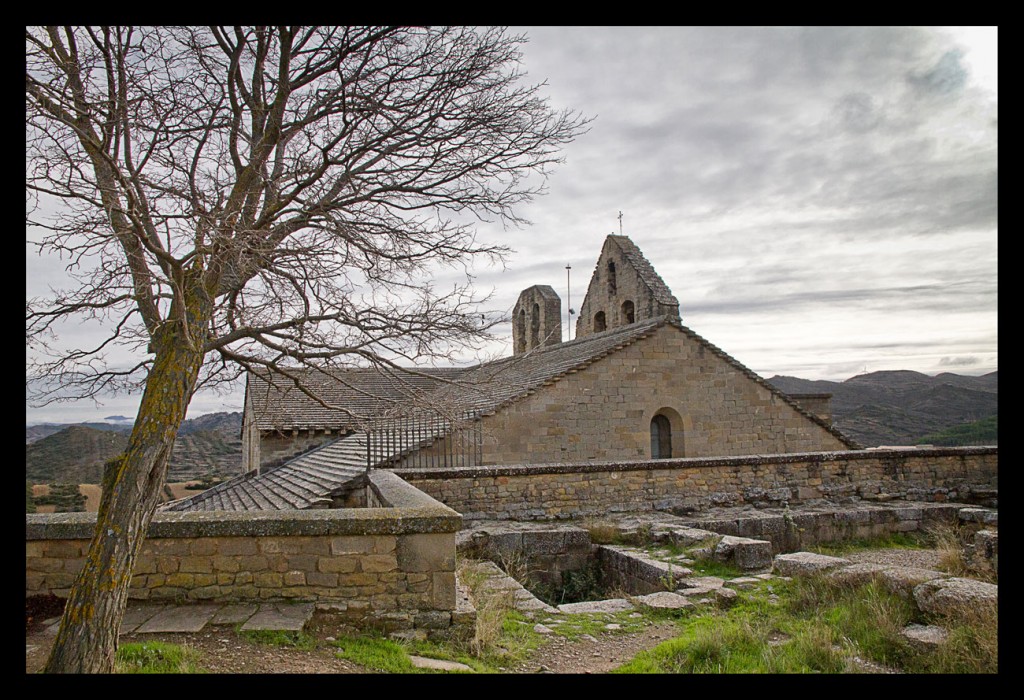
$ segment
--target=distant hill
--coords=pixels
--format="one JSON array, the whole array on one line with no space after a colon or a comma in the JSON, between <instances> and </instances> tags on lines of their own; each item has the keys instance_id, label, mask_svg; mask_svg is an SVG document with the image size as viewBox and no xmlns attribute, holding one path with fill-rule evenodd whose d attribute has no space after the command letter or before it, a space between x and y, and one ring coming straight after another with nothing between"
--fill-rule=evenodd
<instances>
[{"instance_id":1,"label":"distant hill","mask_svg":"<svg viewBox=\"0 0 1024 700\"><path fill-rule=\"evenodd\" d=\"M122 433L128 434L132 428L132 424L120 424L101 422L85 422L81 423L69 424L46 423L29 426L26 426L26 444L30 444L38 440L63 430L71 425L90 428L96 430Z\"/></svg>"},{"instance_id":2,"label":"distant hill","mask_svg":"<svg viewBox=\"0 0 1024 700\"><path fill-rule=\"evenodd\" d=\"M911 371L882 371L857 376L841 382L807 380L785 376L772 376L768 381L787 394L814 393L832 393L831 404L834 424L841 431L865 447L884 445L913 445L928 436L996 415L998 407L998 382L997 371L977 377L945 373L933 376ZM995 444L984 434L974 432L976 444Z\"/></svg>"},{"instance_id":3,"label":"distant hill","mask_svg":"<svg viewBox=\"0 0 1024 700\"><path fill-rule=\"evenodd\" d=\"M107 424L83 423L85 424L33 426L27 429L30 435L33 428L56 428L26 446L26 480L31 483L100 483L104 463L125 448L131 426L112 426ZM169 468L168 481L184 481L206 477L234 476L241 473L241 412L210 414L186 420L179 431Z\"/></svg>"}]
</instances>

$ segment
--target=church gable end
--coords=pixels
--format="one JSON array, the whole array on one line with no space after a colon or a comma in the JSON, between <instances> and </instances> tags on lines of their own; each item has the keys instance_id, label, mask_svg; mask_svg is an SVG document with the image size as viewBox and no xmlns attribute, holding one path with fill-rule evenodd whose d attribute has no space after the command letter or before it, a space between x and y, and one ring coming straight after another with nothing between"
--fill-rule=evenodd
<instances>
[{"instance_id":1,"label":"church gable end","mask_svg":"<svg viewBox=\"0 0 1024 700\"><path fill-rule=\"evenodd\" d=\"M609 235L605 241L581 308L576 328L576 338L661 316L679 317L679 304L674 295L636 245L627 236Z\"/></svg>"}]
</instances>

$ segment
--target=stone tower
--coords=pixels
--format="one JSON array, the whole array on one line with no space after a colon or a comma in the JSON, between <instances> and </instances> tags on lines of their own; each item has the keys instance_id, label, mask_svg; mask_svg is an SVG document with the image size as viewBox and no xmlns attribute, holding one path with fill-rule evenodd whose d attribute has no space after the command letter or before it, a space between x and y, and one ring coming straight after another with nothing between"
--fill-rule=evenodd
<instances>
[{"instance_id":1,"label":"stone tower","mask_svg":"<svg viewBox=\"0 0 1024 700\"><path fill-rule=\"evenodd\" d=\"M522 291L513 310L513 354L518 355L537 348L561 343L562 339L560 298L550 285L535 285Z\"/></svg>"},{"instance_id":2,"label":"stone tower","mask_svg":"<svg viewBox=\"0 0 1024 700\"><path fill-rule=\"evenodd\" d=\"M578 338L655 317L667 315L679 318L679 302L639 249L628 237L621 235L609 235L605 241L577 319L576 334Z\"/></svg>"}]
</instances>

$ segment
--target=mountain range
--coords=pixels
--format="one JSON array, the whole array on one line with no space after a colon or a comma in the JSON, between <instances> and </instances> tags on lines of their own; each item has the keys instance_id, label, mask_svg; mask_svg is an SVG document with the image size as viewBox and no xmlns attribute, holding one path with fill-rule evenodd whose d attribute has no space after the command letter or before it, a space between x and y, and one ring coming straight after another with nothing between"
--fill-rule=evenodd
<instances>
[{"instance_id":1,"label":"mountain range","mask_svg":"<svg viewBox=\"0 0 1024 700\"><path fill-rule=\"evenodd\" d=\"M26 480L32 483L100 483L104 463L125 448L132 425L91 422L67 425L45 424L27 427ZM168 470L167 482L237 475L241 473L241 412L227 413L222 412L203 415L183 422L178 434Z\"/></svg>"},{"instance_id":2,"label":"mountain range","mask_svg":"<svg viewBox=\"0 0 1024 700\"><path fill-rule=\"evenodd\" d=\"M856 376L841 382L807 380L785 376L773 376L767 380L786 394L817 393L830 393L833 422L838 429L865 447L911 445L928 436L956 426L982 420L998 413L998 384L997 371L976 377L947 373L931 376L910 370L875 372Z\"/></svg>"}]
</instances>

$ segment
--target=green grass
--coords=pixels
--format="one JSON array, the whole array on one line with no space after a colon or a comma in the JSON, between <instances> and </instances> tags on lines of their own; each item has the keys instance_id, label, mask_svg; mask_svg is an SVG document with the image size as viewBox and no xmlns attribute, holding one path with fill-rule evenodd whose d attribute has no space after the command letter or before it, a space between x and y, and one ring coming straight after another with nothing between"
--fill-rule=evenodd
<instances>
[{"instance_id":1,"label":"green grass","mask_svg":"<svg viewBox=\"0 0 1024 700\"><path fill-rule=\"evenodd\" d=\"M126 643L119 646L115 659L115 672L122 674L183 674L202 673L203 671L198 665L198 653L188 646L155 641L139 643Z\"/></svg>"},{"instance_id":2,"label":"green grass","mask_svg":"<svg viewBox=\"0 0 1024 700\"><path fill-rule=\"evenodd\" d=\"M264 645L294 648L304 650L310 650L316 648L317 642L315 638L301 631L266 630L250 630L248 631L239 631L239 635L248 640Z\"/></svg>"},{"instance_id":3,"label":"green grass","mask_svg":"<svg viewBox=\"0 0 1024 700\"><path fill-rule=\"evenodd\" d=\"M737 604L728 610L717 610L680 620L681 635L641 654L615 671L619 673L763 673L789 674L806 673L854 673L864 671L856 658L912 673L995 673L998 655L997 608L970 611L955 619L935 620L917 611L912 603L875 582L856 586L839 586L823 578L805 577L786 582L775 579L752 590L741 591ZM949 630L949 639L932 652L915 649L900 633L910 622L939 624Z\"/></svg>"},{"instance_id":4,"label":"green grass","mask_svg":"<svg viewBox=\"0 0 1024 700\"><path fill-rule=\"evenodd\" d=\"M742 571L733 565L709 559L696 559L692 565L687 565L694 573L700 576L713 576L725 579L730 579L740 577L746 575Z\"/></svg>"},{"instance_id":5,"label":"green grass","mask_svg":"<svg viewBox=\"0 0 1024 700\"><path fill-rule=\"evenodd\" d=\"M421 671L413 666L408 654L402 646L396 642L376 637L354 637L340 639L330 643L337 648L336 656L350 661L373 671L396 674L415 673Z\"/></svg>"},{"instance_id":6,"label":"green grass","mask_svg":"<svg viewBox=\"0 0 1024 700\"><path fill-rule=\"evenodd\" d=\"M346 637L330 643L337 648L336 656L350 661L370 670L390 674L407 674L470 673L466 671L448 671L417 668L410 658L410 650L420 656L463 663L478 671L486 672L492 669L479 660L467 655L457 653L445 645L438 645L427 642L412 642L407 646L401 643L379 637Z\"/></svg>"},{"instance_id":7,"label":"green grass","mask_svg":"<svg viewBox=\"0 0 1024 700\"><path fill-rule=\"evenodd\" d=\"M874 538L863 538L831 542L822 542L811 548L814 552L831 555L839 555L866 549L923 549L931 546L930 536L914 532L912 533L892 533Z\"/></svg>"}]
</instances>

